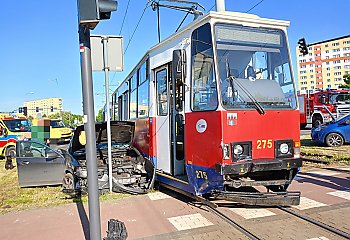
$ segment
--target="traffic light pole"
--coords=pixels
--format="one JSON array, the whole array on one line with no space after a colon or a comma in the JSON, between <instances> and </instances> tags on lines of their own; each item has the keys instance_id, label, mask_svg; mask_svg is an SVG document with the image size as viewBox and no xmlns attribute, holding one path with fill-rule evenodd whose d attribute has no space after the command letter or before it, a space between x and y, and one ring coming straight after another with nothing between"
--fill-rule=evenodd
<instances>
[{"instance_id":1,"label":"traffic light pole","mask_svg":"<svg viewBox=\"0 0 350 240\"><path fill-rule=\"evenodd\" d=\"M81 67L82 88L83 100L84 122L84 128L86 135L86 147L85 145L88 174L88 196L89 216L89 220L90 240L101 240L101 232L100 213L97 169L96 152L95 120L93 90L92 71L91 58L90 35L90 28L80 25L79 26L79 39L80 45Z\"/></svg>"}]
</instances>

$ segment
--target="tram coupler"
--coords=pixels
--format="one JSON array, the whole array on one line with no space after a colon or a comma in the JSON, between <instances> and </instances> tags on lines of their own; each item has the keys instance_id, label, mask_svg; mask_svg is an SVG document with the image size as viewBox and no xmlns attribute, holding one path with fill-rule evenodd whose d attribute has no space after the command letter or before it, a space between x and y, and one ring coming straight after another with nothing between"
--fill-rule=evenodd
<instances>
[{"instance_id":1,"label":"tram coupler","mask_svg":"<svg viewBox=\"0 0 350 240\"><path fill-rule=\"evenodd\" d=\"M248 205L261 206L285 206L300 205L300 197L301 193L297 191L283 192L242 192L220 191L213 191L211 196L215 199L225 200L239 203Z\"/></svg>"}]
</instances>

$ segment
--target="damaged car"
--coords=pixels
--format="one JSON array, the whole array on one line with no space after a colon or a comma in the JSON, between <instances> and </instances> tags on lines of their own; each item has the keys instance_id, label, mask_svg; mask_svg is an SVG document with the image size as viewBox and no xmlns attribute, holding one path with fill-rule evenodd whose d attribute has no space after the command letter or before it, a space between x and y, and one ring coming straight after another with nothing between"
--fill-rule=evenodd
<instances>
[{"instance_id":1,"label":"damaged car","mask_svg":"<svg viewBox=\"0 0 350 240\"><path fill-rule=\"evenodd\" d=\"M147 193L153 187L155 176L155 168L152 162L146 157L141 154L132 144L135 127L135 122L117 121L111 121L111 139L112 173L113 192L123 192L133 194L140 194ZM86 141L84 126L77 126L69 146L68 151L72 161L68 164L70 168L65 175L63 191L69 194L86 193L88 189L88 184L87 177L88 173L87 168L86 151L85 147ZM96 123L95 127L96 135L96 158L98 173L98 184L100 192L105 192L109 190L109 174L108 153L107 122Z\"/></svg>"}]
</instances>

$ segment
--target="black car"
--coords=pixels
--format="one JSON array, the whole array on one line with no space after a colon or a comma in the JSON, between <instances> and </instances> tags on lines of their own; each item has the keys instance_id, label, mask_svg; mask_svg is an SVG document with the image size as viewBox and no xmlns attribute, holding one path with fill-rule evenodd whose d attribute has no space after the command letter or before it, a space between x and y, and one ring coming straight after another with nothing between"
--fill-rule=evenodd
<instances>
[{"instance_id":1,"label":"black car","mask_svg":"<svg viewBox=\"0 0 350 240\"><path fill-rule=\"evenodd\" d=\"M112 180L113 184L112 189L116 192L125 192L133 194L146 193L153 187L155 173L155 169L153 163L149 159L145 157L135 148L131 145L134 137L135 123L123 121L111 121L112 163ZM72 138L68 149L68 153L70 157L70 161L67 165L69 167L65 176L64 192L68 193L87 192L87 164L85 150L85 145L86 141L85 136L84 126L82 125L77 127ZM109 188L108 153L107 130L107 122L96 123L95 127L96 133L96 159L98 171L98 183L100 191L107 191Z\"/></svg>"},{"instance_id":2,"label":"black car","mask_svg":"<svg viewBox=\"0 0 350 240\"><path fill-rule=\"evenodd\" d=\"M29 139L18 141L16 146L18 177L20 187L44 186L53 185L62 185L64 192L74 195L78 193L82 193L87 192L87 171L85 151L85 136L84 125L77 127L71 140L68 150L51 148L45 144ZM131 146L134 134L135 125L133 122L117 121L111 121L112 159L113 192L125 192L133 194L147 193L153 186L155 173L155 169L153 163L147 158L141 155L137 149ZM107 125L105 121L104 123L96 123L95 127L96 133L96 158L98 170L98 178L99 190L102 192L109 189L108 162Z\"/></svg>"}]
</instances>

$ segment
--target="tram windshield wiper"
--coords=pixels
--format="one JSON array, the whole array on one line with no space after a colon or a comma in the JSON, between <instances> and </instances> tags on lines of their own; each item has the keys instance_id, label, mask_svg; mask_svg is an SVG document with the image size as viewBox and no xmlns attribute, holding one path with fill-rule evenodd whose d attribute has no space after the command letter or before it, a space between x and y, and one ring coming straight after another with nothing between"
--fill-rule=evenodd
<instances>
[{"instance_id":1,"label":"tram windshield wiper","mask_svg":"<svg viewBox=\"0 0 350 240\"><path fill-rule=\"evenodd\" d=\"M229 62L226 59L226 68L227 78L226 78L229 82L229 83L233 93L234 91L234 86L233 81L245 94L252 102L256 108L257 111L261 114L265 114L265 111L261 104L257 101L254 97L239 81L234 81L237 79L235 77L231 75ZM235 94L232 94L232 98L233 96Z\"/></svg>"}]
</instances>

